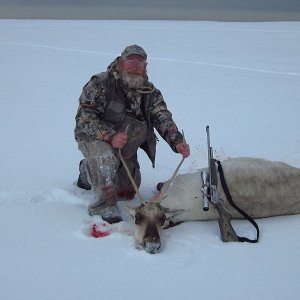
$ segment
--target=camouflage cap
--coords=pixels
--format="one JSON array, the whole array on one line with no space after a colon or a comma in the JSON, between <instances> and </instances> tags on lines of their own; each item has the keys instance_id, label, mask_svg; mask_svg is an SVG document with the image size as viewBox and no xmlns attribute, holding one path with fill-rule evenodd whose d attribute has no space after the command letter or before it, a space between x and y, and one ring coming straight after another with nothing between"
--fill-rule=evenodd
<instances>
[{"instance_id":1,"label":"camouflage cap","mask_svg":"<svg viewBox=\"0 0 300 300\"><path fill-rule=\"evenodd\" d=\"M144 49L141 47L137 45L130 45L125 48L121 54L121 57L124 58L128 57L130 55L138 55L142 56L145 60L147 59L147 55Z\"/></svg>"}]
</instances>

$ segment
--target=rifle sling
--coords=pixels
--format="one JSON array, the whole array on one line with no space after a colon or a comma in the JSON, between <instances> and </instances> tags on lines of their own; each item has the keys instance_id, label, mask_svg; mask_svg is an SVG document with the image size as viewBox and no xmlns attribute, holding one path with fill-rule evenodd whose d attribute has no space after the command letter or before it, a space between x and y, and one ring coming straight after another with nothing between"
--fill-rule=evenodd
<instances>
[{"instance_id":1,"label":"rifle sling","mask_svg":"<svg viewBox=\"0 0 300 300\"><path fill-rule=\"evenodd\" d=\"M220 161L217 160L218 168L218 172L219 172L221 184L224 192L226 196L228 201L231 205L234 208L246 219L255 227L257 233L256 238L257 239L249 239L245 237L240 237L238 236L240 242L246 242L253 243L257 243L259 239L259 228L257 224L253 218L248 215L248 214L235 204L229 191L225 178L222 166L221 165Z\"/></svg>"}]
</instances>

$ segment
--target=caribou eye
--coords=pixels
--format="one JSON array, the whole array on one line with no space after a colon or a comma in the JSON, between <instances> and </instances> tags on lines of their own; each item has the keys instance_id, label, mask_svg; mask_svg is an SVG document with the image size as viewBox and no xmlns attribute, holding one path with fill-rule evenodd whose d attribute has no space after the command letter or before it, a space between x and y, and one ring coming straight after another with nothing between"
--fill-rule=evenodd
<instances>
[{"instance_id":1,"label":"caribou eye","mask_svg":"<svg viewBox=\"0 0 300 300\"><path fill-rule=\"evenodd\" d=\"M139 223L140 225L143 219L143 215L139 214L141 213L136 213L135 216L135 224L139 225Z\"/></svg>"}]
</instances>

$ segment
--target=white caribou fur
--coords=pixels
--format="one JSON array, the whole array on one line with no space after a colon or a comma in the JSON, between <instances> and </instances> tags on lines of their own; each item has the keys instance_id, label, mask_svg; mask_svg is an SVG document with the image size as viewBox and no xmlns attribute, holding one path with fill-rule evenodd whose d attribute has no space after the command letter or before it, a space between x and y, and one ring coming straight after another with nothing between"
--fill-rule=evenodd
<instances>
[{"instance_id":1,"label":"white caribou fur","mask_svg":"<svg viewBox=\"0 0 300 300\"><path fill-rule=\"evenodd\" d=\"M222 165L226 181L234 202L253 218L261 218L282 215L291 215L300 213L300 169L293 167L281 162L274 162L266 160L254 158L236 158L223 161ZM218 218L217 212L210 203L209 211L203 211L203 205L201 170L195 173L179 175L175 178L166 196L161 203L164 208L182 210L182 212L171 217L171 221L175 224L185 221L192 220L209 220ZM224 201L225 206L231 214L233 218L241 218L241 216L236 210L232 209L225 196L219 178L217 187L219 194ZM165 184L161 192L164 194Z\"/></svg>"}]
</instances>

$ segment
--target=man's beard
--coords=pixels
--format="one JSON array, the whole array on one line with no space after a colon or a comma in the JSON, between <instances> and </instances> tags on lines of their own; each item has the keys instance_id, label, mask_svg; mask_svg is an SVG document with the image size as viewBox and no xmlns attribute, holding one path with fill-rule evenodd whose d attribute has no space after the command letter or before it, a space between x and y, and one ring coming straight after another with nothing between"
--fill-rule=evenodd
<instances>
[{"instance_id":1,"label":"man's beard","mask_svg":"<svg viewBox=\"0 0 300 300\"><path fill-rule=\"evenodd\" d=\"M122 81L122 82L126 88L135 89L141 88L141 87L145 85L146 79L146 73L142 74L143 75L132 74L125 71L122 71L120 77Z\"/></svg>"}]
</instances>

